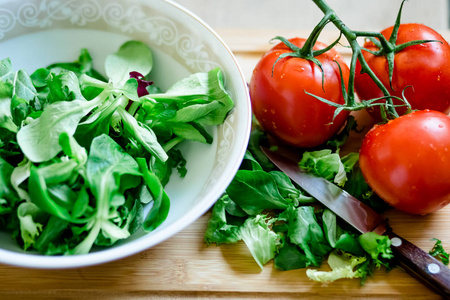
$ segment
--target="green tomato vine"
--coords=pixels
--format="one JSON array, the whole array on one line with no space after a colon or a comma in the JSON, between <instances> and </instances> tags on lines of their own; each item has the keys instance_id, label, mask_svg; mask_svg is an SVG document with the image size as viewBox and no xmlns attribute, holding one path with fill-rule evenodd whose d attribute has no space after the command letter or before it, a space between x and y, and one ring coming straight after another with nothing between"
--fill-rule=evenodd
<instances>
[{"instance_id":1,"label":"green tomato vine","mask_svg":"<svg viewBox=\"0 0 450 300\"><path fill-rule=\"evenodd\" d=\"M406 0L402 1L393 29L391 36L387 40L380 32L364 31L358 31L352 30L346 26L331 7L323 0L312 0L316 5L324 14L321 20L315 27L309 36L303 47L297 47L281 36L274 37L288 46L292 52L282 54L277 60L274 65L281 59L287 57L296 57L306 59L312 61L322 70L321 64L315 57L326 52L338 44L344 35L352 51L350 63L350 72L347 89L346 90L341 71L341 86L343 95L345 100L345 104L338 104L321 97L305 92L309 95L336 108L334 116L337 116L342 110L355 111L375 106L380 106L383 121L399 117L395 108L399 106L408 106L408 112L412 109L404 96L401 98L391 95L388 90L381 81L371 69L363 57L362 51L368 51L377 56L386 56L388 64L389 80L391 86L394 67L394 58L395 54L409 46L432 42L442 42L437 40L418 40L396 45L398 30L401 23L401 16L404 4ZM357 102L355 96L355 89L354 84L357 61L360 62L362 72L367 73L370 77L383 93L383 97ZM340 31L339 37L326 48L319 50L313 50L314 46L325 26L331 23ZM358 38L366 38L376 45L380 51L373 52L360 46L358 42ZM393 105L393 99L398 99L404 103L400 105ZM324 80L324 77L322 72L322 84ZM378 101L385 100L384 103Z\"/></svg>"}]
</instances>

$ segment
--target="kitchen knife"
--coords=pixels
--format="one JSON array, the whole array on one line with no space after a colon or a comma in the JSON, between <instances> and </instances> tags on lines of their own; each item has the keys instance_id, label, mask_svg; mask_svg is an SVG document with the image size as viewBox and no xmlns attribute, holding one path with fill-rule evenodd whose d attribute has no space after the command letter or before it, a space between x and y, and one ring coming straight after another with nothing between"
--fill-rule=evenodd
<instances>
[{"instance_id":1,"label":"kitchen knife","mask_svg":"<svg viewBox=\"0 0 450 300\"><path fill-rule=\"evenodd\" d=\"M450 269L439 261L418 247L392 232L387 223L386 219L369 207L337 186L323 178L314 175L307 172L299 167L298 162L282 154L277 153L265 147L261 147L262 151L275 165L308 193L315 198L325 206L362 233L373 232L386 235L391 239L394 256L398 262L406 271L419 280L447 299L450 299Z\"/></svg>"}]
</instances>

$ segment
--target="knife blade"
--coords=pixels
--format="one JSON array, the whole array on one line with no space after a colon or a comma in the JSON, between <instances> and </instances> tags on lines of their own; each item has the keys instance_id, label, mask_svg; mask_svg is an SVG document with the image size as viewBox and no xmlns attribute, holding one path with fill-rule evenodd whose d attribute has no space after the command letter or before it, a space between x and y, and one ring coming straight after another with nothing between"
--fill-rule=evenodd
<instances>
[{"instance_id":1,"label":"knife blade","mask_svg":"<svg viewBox=\"0 0 450 300\"><path fill-rule=\"evenodd\" d=\"M287 175L303 189L312 196L333 212L362 233L373 232L386 235L390 238L394 255L400 266L404 268L408 273L447 299L450 299L450 269L432 256L410 242L396 234L389 227L386 219L368 206L334 184L323 178L311 174L300 168L298 162L288 157L270 150L269 148L261 147L262 152L268 157L271 162Z\"/></svg>"}]
</instances>

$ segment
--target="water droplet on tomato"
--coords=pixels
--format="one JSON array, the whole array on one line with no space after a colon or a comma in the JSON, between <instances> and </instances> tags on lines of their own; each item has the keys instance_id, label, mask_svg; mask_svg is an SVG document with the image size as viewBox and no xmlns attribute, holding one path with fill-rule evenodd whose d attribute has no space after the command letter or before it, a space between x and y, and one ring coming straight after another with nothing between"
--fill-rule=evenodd
<instances>
[{"instance_id":1,"label":"water droplet on tomato","mask_svg":"<svg viewBox=\"0 0 450 300\"><path fill-rule=\"evenodd\" d=\"M272 109L269 111L273 114L275 114L275 110L273 109Z\"/></svg>"}]
</instances>

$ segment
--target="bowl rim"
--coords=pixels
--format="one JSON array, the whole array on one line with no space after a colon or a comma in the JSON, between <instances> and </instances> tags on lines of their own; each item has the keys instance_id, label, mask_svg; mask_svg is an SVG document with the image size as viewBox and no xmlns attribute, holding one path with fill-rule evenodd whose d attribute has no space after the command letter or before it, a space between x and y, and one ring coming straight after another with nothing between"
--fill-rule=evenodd
<instances>
[{"instance_id":1,"label":"bowl rim","mask_svg":"<svg viewBox=\"0 0 450 300\"><path fill-rule=\"evenodd\" d=\"M168 226L160 231L156 230L148 237L144 236L125 244L85 254L70 256L48 256L26 252L16 252L3 249L0 249L0 263L21 267L41 269L63 269L78 268L103 264L125 258L151 248L170 238L190 225L197 220L209 210L224 192L222 188L214 186L208 192L203 195L204 200L197 203L189 210L193 213L184 215ZM229 47L215 31L199 17L188 9L177 3L171 0L160 0L165 2L189 16L210 32L212 36L219 42L226 51L232 60L241 78L235 80L241 82L244 89L247 108L245 118L248 120L245 128L239 128L244 132L242 141L236 141L241 143L235 160L227 164L227 172L222 175L221 180L224 184L222 186L228 186L231 182L239 168L246 151L251 132L252 114L250 98L247 83L241 68L235 56ZM123 251L125 247L128 251Z\"/></svg>"}]
</instances>

